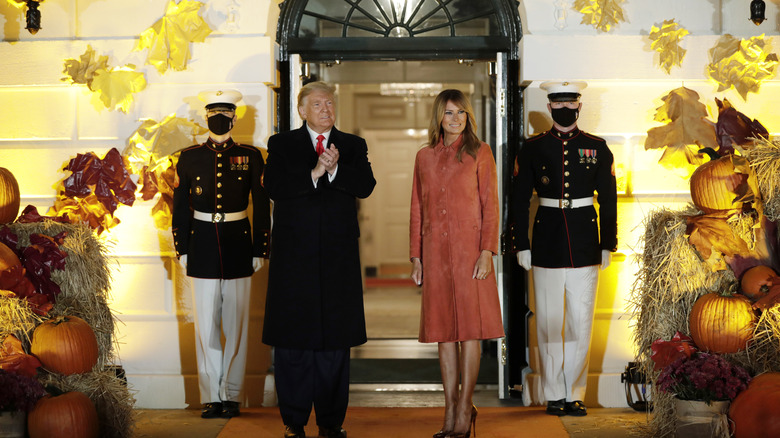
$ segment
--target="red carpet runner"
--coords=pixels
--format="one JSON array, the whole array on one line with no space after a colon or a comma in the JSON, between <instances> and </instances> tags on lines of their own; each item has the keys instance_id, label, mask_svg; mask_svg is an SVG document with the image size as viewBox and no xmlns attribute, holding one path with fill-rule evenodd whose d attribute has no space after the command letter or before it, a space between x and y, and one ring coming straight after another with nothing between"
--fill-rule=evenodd
<instances>
[{"instance_id":1,"label":"red carpet runner","mask_svg":"<svg viewBox=\"0 0 780 438\"><path fill-rule=\"evenodd\" d=\"M349 408L344 426L350 438L406 438L429 437L441 427L443 408L378 408L357 407ZM479 409L476 426L477 438L565 438L569 437L559 418L545 414L543 407L485 407ZM262 438L283 438L283 425L277 408L250 408L242 411L241 416L231 419L222 430L217 438L257 437ZM306 430L307 438L317 438L317 429L313 413Z\"/></svg>"}]
</instances>

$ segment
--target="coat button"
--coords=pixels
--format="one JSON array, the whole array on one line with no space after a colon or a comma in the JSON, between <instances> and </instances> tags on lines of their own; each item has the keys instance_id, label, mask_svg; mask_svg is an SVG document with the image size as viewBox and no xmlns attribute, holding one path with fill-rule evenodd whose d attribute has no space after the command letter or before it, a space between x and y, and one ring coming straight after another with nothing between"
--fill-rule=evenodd
<instances>
[{"instance_id":1,"label":"coat button","mask_svg":"<svg viewBox=\"0 0 780 438\"><path fill-rule=\"evenodd\" d=\"M567 189L570 185L567 181L564 185Z\"/></svg>"},{"instance_id":2,"label":"coat button","mask_svg":"<svg viewBox=\"0 0 780 438\"><path fill-rule=\"evenodd\" d=\"M566 155L568 155L569 151L568 150L564 150L563 154Z\"/></svg>"},{"instance_id":3,"label":"coat button","mask_svg":"<svg viewBox=\"0 0 780 438\"><path fill-rule=\"evenodd\" d=\"M218 209L221 209L222 207L223 206L219 204L215 207Z\"/></svg>"},{"instance_id":4,"label":"coat button","mask_svg":"<svg viewBox=\"0 0 780 438\"><path fill-rule=\"evenodd\" d=\"M442 235L443 236L445 237L449 234L447 232L443 232Z\"/></svg>"},{"instance_id":5,"label":"coat button","mask_svg":"<svg viewBox=\"0 0 780 438\"><path fill-rule=\"evenodd\" d=\"M222 183L217 183L217 187L220 188L222 187Z\"/></svg>"},{"instance_id":6,"label":"coat button","mask_svg":"<svg viewBox=\"0 0 780 438\"><path fill-rule=\"evenodd\" d=\"M564 176L568 176L567 177L570 175L569 171L565 171L567 172L564 172Z\"/></svg>"},{"instance_id":7,"label":"coat button","mask_svg":"<svg viewBox=\"0 0 780 438\"><path fill-rule=\"evenodd\" d=\"M568 163L568 160L565 160L564 163L565 166L568 165L569 161Z\"/></svg>"},{"instance_id":8,"label":"coat button","mask_svg":"<svg viewBox=\"0 0 780 438\"><path fill-rule=\"evenodd\" d=\"M564 193L564 197L567 198L569 198L570 195L568 193Z\"/></svg>"},{"instance_id":9,"label":"coat button","mask_svg":"<svg viewBox=\"0 0 780 438\"><path fill-rule=\"evenodd\" d=\"M217 167L221 167L224 165L222 163L218 163L217 166Z\"/></svg>"},{"instance_id":10,"label":"coat button","mask_svg":"<svg viewBox=\"0 0 780 438\"><path fill-rule=\"evenodd\" d=\"M564 141L563 144L565 146L569 143L566 141Z\"/></svg>"},{"instance_id":11,"label":"coat button","mask_svg":"<svg viewBox=\"0 0 780 438\"><path fill-rule=\"evenodd\" d=\"M222 175L221 171L220 173L219 171L216 175L217 177L221 177Z\"/></svg>"},{"instance_id":12,"label":"coat button","mask_svg":"<svg viewBox=\"0 0 780 438\"><path fill-rule=\"evenodd\" d=\"M221 152L220 154L219 152L217 155L218 158L221 158L222 156Z\"/></svg>"},{"instance_id":13,"label":"coat button","mask_svg":"<svg viewBox=\"0 0 780 438\"><path fill-rule=\"evenodd\" d=\"M222 194L217 194L216 197L218 198L222 198Z\"/></svg>"},{"instance_id":14,"label":"coat button","mask_svg":"<svg viewBox=\"0 0 780 438\"><path fill-rule=\"evenodd\" d=\"M440 212L443 214L446 214L446 209L444 209Z\"/></svg>"}]
</instances>

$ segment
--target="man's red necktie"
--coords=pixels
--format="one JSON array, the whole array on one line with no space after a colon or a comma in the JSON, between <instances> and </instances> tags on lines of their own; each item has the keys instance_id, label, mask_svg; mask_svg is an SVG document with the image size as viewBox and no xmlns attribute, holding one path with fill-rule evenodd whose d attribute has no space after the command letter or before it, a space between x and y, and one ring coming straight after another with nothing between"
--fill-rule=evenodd
<instances>
[{"instance_id":1,"label":"man's red necktie","mask_svg":"<svg viewBox=\"0 0 780 438\"><path fill-rule=\"evenodd\" d=\"M324 151L323 140L326 138L322 135L319 135L317 138L316 153L317 151L318 156L322 154Z\"/></svg>"}]
</instances>

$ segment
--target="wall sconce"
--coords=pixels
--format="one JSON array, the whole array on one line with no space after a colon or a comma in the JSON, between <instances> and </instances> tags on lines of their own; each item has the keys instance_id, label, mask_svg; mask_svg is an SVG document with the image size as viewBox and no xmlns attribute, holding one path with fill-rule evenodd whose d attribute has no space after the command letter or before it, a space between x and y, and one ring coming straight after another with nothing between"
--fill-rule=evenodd
<instances>
[{"instance_id":1,"label":"wall sconce","mask_svg":"<svg viewBox=\"0 0 780 438\"><path fill-rule=\"evenodd\" d=\"M751 14L750 19L754 24L759 25L766 20L765 15L765 10L766 6L764 0L752 0L750 6L750 10Z\"/></svg>"},{"instance_id":2,"label":"wall sconce","mask_svg":"<svg viewBox=\"0 0 780 438\"><path fill-rule=\"evenodd\" d=\"M38 9L40 1L41 2L45 0L10 0L14 3L20 4L26 4L27 8L26 15L26 28L31 34L35 34L41 29L40 25L41 19L41 14Z\"/></svg>"}]
</instances>

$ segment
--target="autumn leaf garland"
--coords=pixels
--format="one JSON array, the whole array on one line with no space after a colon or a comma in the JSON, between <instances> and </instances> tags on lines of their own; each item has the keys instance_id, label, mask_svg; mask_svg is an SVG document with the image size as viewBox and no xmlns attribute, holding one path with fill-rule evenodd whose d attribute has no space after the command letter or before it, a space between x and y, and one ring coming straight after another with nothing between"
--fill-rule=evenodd
<instances>
[{"instance_id":1,"label":"autumn leaf garland","mask_svg":"<svg viewBox=\"0 0 780 438\"><path fill-rule=\"evenodd\" d=\"M66 59L63 72L67 75L62 81L70 81L74 84L85 84L96 95L106 108L113 110L119 110L126 113L133 101L133 95L145 89L147 83L143 73L134 71L136 67L131 64L121 67L109 68L108 63L108 56L98 56L89 44L87 50L78 59Z\"/></svg>"},{"instance_id":2,"label":"autumn leaf garland","mask_svg":"<svg viewBox=\"0 0 780 438\"><path fill-rule=\"evenodd\" d=\"M705 119L708 115L706 106L700 102L698 93L685 87L680 87L670 92L662 98L664 104L657 108L654 119L667 125L651 128L648 133L645 143L645 150L666 148L659 162L666 167L674 169L688 169L688 176L702 160L698 155L698 150L704 147L719 148L713 123Z\"/></svg>"},{"instance_id":3,"label":"autumn leaf garland","mask_svg":"<svg viewBox=\"0 0 780 438\"><path fill-rule=\"evenodd\" d=\"M681 66L682 61L686 53L686 49L682 48L679 44L684 37L690 33L688 31L673 20L665 20L660 27L652 26L649 37L652 41L651 48L659 53L659 65L669 74L673 66Z\"/></svg>"},{"instance_id":4,"label":"autumn leaf garland","mask_svg":"<svg viewBox=\"0 0 780 438\"><path fill-rule=\"evenodd\" d=\"M623 9L621 5L625 0L575 0L573 8L583 14L581 24L588 24L600 31L605 32L609 32L615 26L621 22L625 21Z\"/></svg>"}]
</instances>

